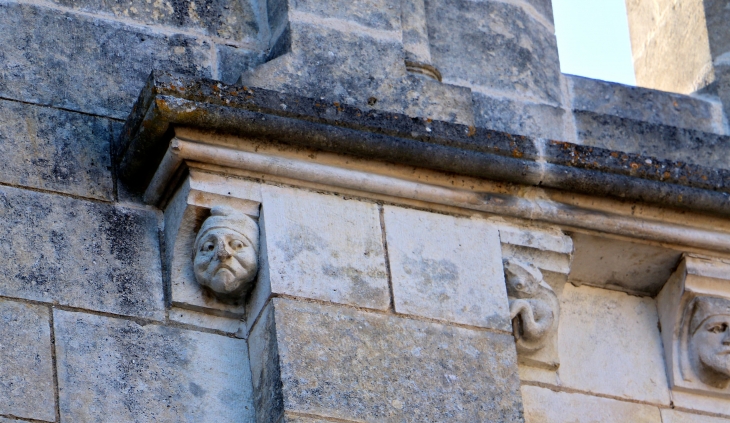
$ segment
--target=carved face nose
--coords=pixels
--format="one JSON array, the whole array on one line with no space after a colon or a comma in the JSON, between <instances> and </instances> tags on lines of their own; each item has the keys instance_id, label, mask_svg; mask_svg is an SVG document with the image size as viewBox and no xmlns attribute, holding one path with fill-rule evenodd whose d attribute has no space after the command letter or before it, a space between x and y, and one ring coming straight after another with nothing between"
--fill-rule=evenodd
<instances>
[{"instance_id":1,"label":"carved face nose","mask_svg":"<svg viewBox=\"0 0 730 423\"><path fill-rule=\"evenodd\" d=\"M224 241L219 239L216 251L216 255L219 260L223 261L230 257L232 255L231 254L228 250Z\"/></svg>"}]
</instances>

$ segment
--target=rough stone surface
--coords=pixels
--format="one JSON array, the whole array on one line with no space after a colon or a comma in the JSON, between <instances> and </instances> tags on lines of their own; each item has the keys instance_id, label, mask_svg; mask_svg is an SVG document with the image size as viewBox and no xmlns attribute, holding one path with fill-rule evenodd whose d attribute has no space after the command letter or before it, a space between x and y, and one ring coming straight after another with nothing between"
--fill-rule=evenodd
<instances>
[{"instance_id":1,"label":"rough stone surface","mask_svg":"<svg viewBox=\"0 0 730 423\"><path fill-rule=\"evenodd\" d=\"M648 298L633 297L624 293L595 288L566 285L561 298L561 317L559 331L559 347L561 363L559 376L563 386L581 391L607 395L661 405L669 405L670 399L663 357L663 350L658 325L658 318L655 300Z\"/></svg>"},{"instance_id":2,"label":"rough stone surface","mask_svg":"<svg viewBox=\"0 0 730 423\"><path fill-rule=\"evenodd\" d=\"M663 422L657 407L573 393L557 392L534 386L523 386L521 390L524 403L526 423L566 423L570 422L591 423L667 423Z\"/></svg>"},{"instance_id":3,"label":"rough stone surface","mask_svg":"<svg viewBox=\"0 0 730 423\"><path fill-rule=\"evenodd\" d=\"M544 17L551 23L553 23L553 17L552 0L527 0L528 3L534 7L537 11L539 13Z\"/></svg>"},{"instance_id":4,"label":"rough stone surface","mask_svg":"<svg viewBox=\"0 0 730 423\"><path fill-rule=\"evenodd\" d=\"M431 43L431 54L434 66L441 70L445 81L464 81L470 84L534 97L550 103L560 103L560 74L556 40L550 30L524 12L519 6L493 1L446 0L427 2L428 27Z\"/></svg>"},{"instance_id":5,"label":"rough stone surface","mask_svg":"<svg viewBox=\"0 0 730 423\"><path fill-rule=\"evenodd\" d=\"M0 32L0 45L10 46L2 50L0 64L0 96L118 118L126 117L152 68L202 76L210 76L210 46L193 38L180 35L162 35L147 30L126 26L122 24L39 7L12 3L0 3L0 27L16 29Z\"/></svg>"},{"instance_id":6,"label":"rough stone surface","mask_svg":"<svg viewBox=\"0 0 730 423\"><path fill-rule=\"evenodd\" d=\"M233 334L240 333L242 334L245 329L245 323L239 319L218 316L181 308L173 307L169 310L169 320L188 325L221 331Z\"/></svg>"},{"instance_id":7,"label":"rough stone surface","mask_svg":"<svg viewBox=\"0 0 730 423\"><path fill-rule=\"evenodd\" d=\"M87 0L50 0L57 4L87 12L107 14L117 18L132 19L150 25L162 25L183 28L195 31L201 31L205 34L231 40L238 41L249 39L255 40L258 35L259 25L251 2L256 0L210 0L202 2L196 2L192 0L163 0L155 2L144 0L109 1Z\"/></svg>"},{"instance_id":8,"label":"rough stone surface","mask_svg":"<svg viewBox=\"0 0 730 423\"><path fill-rule=\"evenodd\" d=\"M649 155L662 159L674 160L697 165L725 169L730 168L730 153L727 148L730 137L667 125L655 124L632 119L606 115L601 115L591 112L577 111L574 113L578 134L579 142L588 146L599 147L622 152Z\"/></svg>"},{"instance_id":9,"label":"rough stone surface","mask_svg":"<svg viewBox=\"0 0 730 423\"><path fill-rule=\"evenodd\" d=\"M509 331L511 327L503 274L501 248L497 229L483 220L458 218L427 212L395 207L385 207L384 215L395 308L398 313L408 314Z\"/></svg>"},{"instance_id":10,"label":"rough stone surface","mask_svg":"<svg viewBox=\"0 0 730 423\"><path fill-rule=\"evenodd\" d=\"M724 54L730 52L730 34L727 30L727 24L730 20L730 8L725 0L703 0L706 21L708 32L710 47L713 59L716 59Z\"/></svg>"},{"instance_id":11,"label":"rough stone surface","mask_svg":"<svg viewBox=\"0 0 730 423\"><path fill-rule=\"evenodd\" d=\"M8 187L0 187L0 239L5 240L0 246L2 274L0 278L0 295L61 304L112 313L159 319L164 316L163 293L160 264L157 216L154 212L80 200Z\"/></svg>"},{"instance_id":12,"label":"rough stone surface","mask_svg":"<svg viewBox=\"0 0 730 423\"><path fill-rule=\"evenodd\" d=\"M112 137L110 120L50 108L0 100L0 114L4 123L0 127L0 155L3 159L3 165L0 169L0 180L4 183L44 189L106 200L113 200L113 184L111 172L110 143Z\"/></svg>"},{"instance_id":13,"label":"rough stone surface","mask_svg":"<svg viewBox=\"0 0 730 423\"><path fill-rule=\"evenodd\" d=\"M271 304L274 309L284 403L285 410L359 421L406 422L440 421L523 422L515 353L511 336L446 326L376 313L366 313L349 308L274 299Z\"/></svg>"},{"instance_id":14,"label":"rough stone surface","mask_svg":"<svg viewBox=\"0 0 730 423\"><path fill-rule=\"evenodd\" d=\"M261 52L224 45L217 45L217 50L219 77L220 80L228 84L233 84L237 82L243 73L250 70L259 65L263 62L264 58Z\"/></svg>"},{"instance_id":15,"label":"rough stone surface","mask_svg":"<svg viewBox=\"0 0 730 423\"><path fill-rule=\"evenodd\" d=\"M561 108L550 105L518 101L505 98L497 98L476 92L472 93L475 115L475 126L517 134L562 140L566 139L564 125L565 110Z\"/></svg>"},{"instance_id":16,"label":"rough stone surface","mask_svg":"<svg viewBox=\"0 0 730 423\"><path fill-rule=\"evenodd\" d=\"M8 419L1 417L0 418L0 423L24 423L23 421L12 419Z\"/></svg>"},{"instance_id":17,"label":"rough stone surface","mask_svg":"<svg viewBox=\"0 0 730 423\"><path fill-rule=\"evenodd\" d=\"M221 336L154 325L141 326L130 321L56 310L54 314L58 368L61 420L74 422L105 421L112 415L115 422L173 421L178 422L250 422L253 418L253 406L251 400L251 382L246 341Z\"/></svg>"},{"instance_id":18,"label":"rough stone surface","mask_svg":"<svg viewBox=\"0 0 730 423\"><path fill-rule=\"evenodd\" d=\"M272 292L317 299L378 309L387 309L390 301L378 207L374 204L344 199L338 196L320 194L294 189L265 186L262 190L262 212L265 228L269 279Z\"/></svg>"},{"instance_id":19,"label":"rough stone surface","mask_svg":"<svg viewBox=\"0 0 730 423\"><path fill-rule=\"evenodd\" d=\"M8 301L0 299L0 393L0 414L50 421L55 420L55 396L53 382L53 367L49 308ZM0 423L5 421L0 417Z\"/></svg>"},{"instance_id":20,"label":"rough stone surface","mask_svg":"<svg viewBox=\"0 0 730 423\"><path fill-rule=\"evenodd\" d=\"M730 422L730 419L706 416L707 415L692 414L669 409L662 409L661 411L662 423L726 423Z\"/></svg>"},{"instance_id":21,"label":"rough stone surface","mask_svg":"<svg viewBox=\"0 0 730 423\"><path fill-rule=\"evenodd\" d=\"M716 112L717 105L713 103L700 98L661 91L569 75L566 75L571 86L572 98L572 106L575 110L579 110L666 125L707 132L724 133L720 114Z\"/></svg>"},{"instance_id":22,"label":"rough stone surface","mask_svg":"<svg viewBox=\"0 0 730 423\"><path fill-rule=\"evenodd\" d=\"M355 0L344 2L336 0L287 0L289 4L289 10L310 13L322 18L335 18L356 23L370 28L393 31L400 30L401 11L399 3L386 0Z\"/></svg>"}]
</instances>

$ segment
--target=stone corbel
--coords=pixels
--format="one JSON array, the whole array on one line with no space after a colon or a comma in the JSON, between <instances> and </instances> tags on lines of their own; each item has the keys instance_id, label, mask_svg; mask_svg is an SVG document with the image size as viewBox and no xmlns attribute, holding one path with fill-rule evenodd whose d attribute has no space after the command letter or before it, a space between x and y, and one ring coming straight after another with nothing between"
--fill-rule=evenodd
<instances>
[{"instance_id":1,"label":"stone corbel","mask_svg":"<svg viewBox=\"0 0 730 423\"><path fill-rule=\"evenodd\" d=\"M677 268L657 297L660 321L665 354L665 359L670 385L673 390L708 395L730 397L730 262L723 260L686 254Z\"/></svg>"}]
</instances>

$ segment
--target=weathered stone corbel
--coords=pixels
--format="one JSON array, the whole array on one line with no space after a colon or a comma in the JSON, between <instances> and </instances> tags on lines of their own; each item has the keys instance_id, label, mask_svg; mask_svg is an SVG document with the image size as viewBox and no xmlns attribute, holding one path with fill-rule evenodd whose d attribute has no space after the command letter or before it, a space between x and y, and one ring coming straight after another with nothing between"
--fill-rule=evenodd
<instances>
[{"instance_id":1,"label":"weathered stone corbel","mask_svg":"<svg viewBox=\"0 0 730 423\"><path fill-rule=\"evenodd\" d=\"M544 281L543 276L538 268L514 259L504 259L505 278L510 308L510 317L513 323L513 328L519 360L525 364L551 369L556 369L559 365L557 345L558 326L560 314L559 300L552 288Z\"/></svg>"},{"instance_id":2,"label":"weathered stone corbel","mask_svg":"<svg viewBox=\"0 0 730 423\"><path fill-rule=\"evenodd\" d=\"M679 265L657 297L660 321L665 354L665 360L671 388L676 391L692 392L709 395L730 397L730 262L723 260L690 255L685 255Z\"/></svg>"}]
</instances>

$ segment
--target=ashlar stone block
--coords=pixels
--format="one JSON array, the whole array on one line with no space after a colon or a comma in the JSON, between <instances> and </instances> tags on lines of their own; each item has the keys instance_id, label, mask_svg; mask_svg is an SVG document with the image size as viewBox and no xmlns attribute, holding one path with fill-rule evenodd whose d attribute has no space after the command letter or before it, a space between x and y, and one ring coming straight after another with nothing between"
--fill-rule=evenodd
<instances>
[{"instance_id":1,"label":"ashlar stone block","mask_svg":"<svg viewBox=\"0 0 730 423\"><path fill-rule=\"evenodd\" d=\"M662 409L661 411L662 423L726 423L730 422L730 419L715 417L699 414L694 414L668 409Z\"/></svg>"},{"instance_id":2,"label":"ashlar stone block","mask_svg":"<svg viewBox=\"0 0 730 423\"><path fill-rule=\"evenodd\" d=\"M383 210L396 312L450 321L458 323L504 330L509 330L509 308L505 289L500 242L498 230L485 220L460 218L410 209L386 206Z\"/></svg>"},{"instance_id":3,"label":"ashlar stone block","mask_svg":"<svg viewBox=\"0 0 730 423\"><path fill-rule=\"evenodd\" d=\"M0 262L0 295L65 305L116 314L156 319L164 319L163 289L159 249L158 214L150 210L136 209L7 187L0 187Z\"/></svg>"},{"instance_id":4,"label":"ashlar stone block","mask_svg":"<svg viewBox=\"0 0 730 423\"><path fill-rule=\"evenodd\" d=\"M262 225L264 229L268 279L271 292L383 310L388 308L390 301L378 205L333 195L321 194L302 190L263 185L262 190Z\"/></svg>"},{"instance_id":5,"label":"ashlar stone block","mask_svg":"<svg viewBox=\"0 0 730 423\"><path fill-rule=\"evenodd\" d=\"M0 414L49 421L55 421L55 396L53 382L53 367L49 308L4 300L0 300ZM0 422L12 422L0 418Z\"/></svg>"},{"instance_id":6,"label":"ashlar stone block","mask_svg":"<svg viewBox=\"0 0 730 423\"><path fill-rule=\"evenodd\" d=\"M205 333L155 325L141 326L135 322L94 315L56 310L54 314L57 354L61 420L75 422L106 421L113 415L115 422L159 421L201 423L230 422L248 423L254 420L251 382L247 346L244 340Z\"/></svg>"},{"instance_id":7,"label":"ashlar stone block","mask_svg":"<svg viewBox=\"0 0 730 423\"><path fill-rule=\"evenodd\" d=\"M559 330L559 348L561 363L558 373L563 386L576 390L662 405L669 405L670 400L667 379L664 367L662 344L658 326L658 318L655 299L630 296L624 293L589 287L576 287L567 283L561 296L561 318Z\"/></svg>"},{"instance_id":8,"label":"ashlar stone block","mask_svg":"<svg viewBox=\"0 0 730 423\"><path fill-rule=\"evenodd\" d=\"M521 387L525 410L525 423L564 423L569 422L592 423L662 423L662 418L658 408L653 406L609 399L574 393L558 392L535 386L525 386Z\"/></svg>"},{"instance_id":9,"label":"ashlar stone block","mask_svg":"<svg viewBox=\"0 0 730 423\"><path fill-rule=\"evenodd\" d=\"M523 422L515 352L511 336L409 319L387 314L367 312L347 307L273 298L249 337L258 422L276 422L284 412L325 417L329 420L396 422Z\"/></svg>"}]
</instances>

